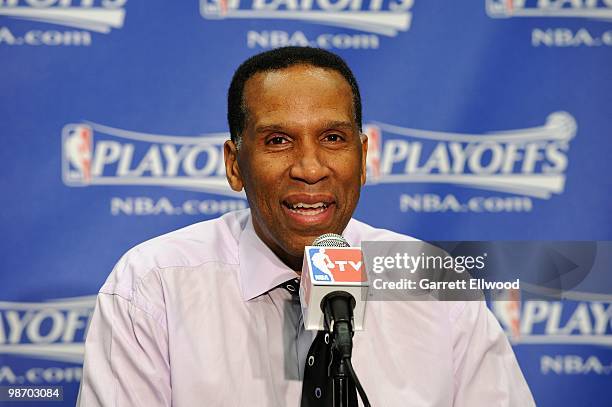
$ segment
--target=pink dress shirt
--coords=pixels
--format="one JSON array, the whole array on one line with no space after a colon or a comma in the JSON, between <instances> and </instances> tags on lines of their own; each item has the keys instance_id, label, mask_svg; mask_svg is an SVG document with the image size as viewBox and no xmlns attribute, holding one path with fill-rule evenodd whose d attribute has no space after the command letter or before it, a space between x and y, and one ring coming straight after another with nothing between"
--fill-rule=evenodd
<instances>
[{"instance_id":1,"label":"pink dress shirt","mask_svg":"<svg viewBox=\"0 0 612 407\"><path fill-rule=\"evenodd\" d=\"M296 273L285 266L255 234L248 209L227 214L217 219L195 224L145 242L128 251L120 260L99 292L95 311L86 338L84 371L77 406L249 406L300 406L304 362L315 333L303 329L299 301L279 284L296 277ZM511 348L499 324L482 302L460 302L372 301L366 305L365 330L355 333L353 363L373 407L411 406L426 407L531 406L535 405ZM408 237L351 220L343 235L352 246L359 246L362 240L404 240Z\"/></svg>"}]
</instances>

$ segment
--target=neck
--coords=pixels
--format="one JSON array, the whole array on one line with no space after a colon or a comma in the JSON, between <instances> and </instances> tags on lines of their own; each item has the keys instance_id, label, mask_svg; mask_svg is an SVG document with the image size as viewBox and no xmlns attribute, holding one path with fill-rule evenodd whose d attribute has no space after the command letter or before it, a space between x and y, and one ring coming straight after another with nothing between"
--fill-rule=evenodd
<instances>
[{"instance_id":1,"label":"neck","mask_svg":"<svg viewBox=\"0 0 612 407\"><path fill-rule=\"evenodd\" d=\"M273 251L282 262L298 274L302 275L301 274L303 262L303 256L299 257L287 256L283 257L282 253L273 250Z\"/></svg>"},{"instance_id":2,"label":"neck","mask_svg":"<svg viewBox=\"0 0 612 407\"><path fill-rule=\"evenodd\" d=\"M302 250L302 254L298 256L291 255L291 254L284 250L272 239L268 237L260 227L258 223L253 218L253 226L256 234L267 247L288 267L292 270L299 274L301 274L302 267L303 263L303 248Z\"/></svg>"}]
</instances>

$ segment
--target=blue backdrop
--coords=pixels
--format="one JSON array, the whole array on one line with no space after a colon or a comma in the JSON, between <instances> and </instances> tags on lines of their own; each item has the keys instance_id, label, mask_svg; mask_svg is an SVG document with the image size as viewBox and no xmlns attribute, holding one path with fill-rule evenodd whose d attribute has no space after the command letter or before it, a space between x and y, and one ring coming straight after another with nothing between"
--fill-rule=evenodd
<instances>
[{"instance_id":1,"label":"blue backdrop","mask_svg":"<svg viewBox=\"0 0 612 407\"><path fill-rule=\"evenodd\" d=\"M364 104L364 120L371 145L368 166L369 178L355 217L371 224L430 240L545 239L612 240L612 182L610 178L612 150L612 2L607 0L498 0L459 2L432 0L196 0L178 2L117 0L0 0L0 128L4 148L0 149L2 226L0 282L0 385L64 385L66 405L73 405L80 381L84 333L96 293L120 255L131 246L159 234L245 206L244 198L228 190L222 165L222 142L227 136L225 94L233 71L248 55L284 45L309 45L327 48L345 57L360 82ZM539 406L610 406L612 363L612 298L583 295L561 301L523 300L492 307L511 338L520 363Z\"/></svg>"}]
</instances>

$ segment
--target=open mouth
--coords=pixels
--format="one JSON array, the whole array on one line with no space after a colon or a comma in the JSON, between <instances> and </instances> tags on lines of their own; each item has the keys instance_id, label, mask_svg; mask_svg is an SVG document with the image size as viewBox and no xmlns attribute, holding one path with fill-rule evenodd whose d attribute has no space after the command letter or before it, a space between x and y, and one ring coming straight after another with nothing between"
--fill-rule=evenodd
<instances>
[{"instance_id":1,"label":"open mouth","mask_svg":"<svg viewBox=\"0 0 612 407\"><path fill-rule=\"evenodd\" d=\"M323 212L330 206L324 202L319 202L311 204L302 202L299 202L291 204L284 201L284 204L291 212L302 215L307 216L314 216Z\"/></svg>"},{"instance_id":2,"label":"open mouth","mask_svg":"<svg viewBox=\"0 0 612 407\"><path fill-rule=\"evenodd\" d=\"M316 225L323 226L331 222L335 212L335 201L332 195L326 194L318 194L314 195L308 194L293 194L285 198L282 202L282 206L291 221L297 225L301 225L301 227L312 227Z\"/></svg>"}]
</instances>

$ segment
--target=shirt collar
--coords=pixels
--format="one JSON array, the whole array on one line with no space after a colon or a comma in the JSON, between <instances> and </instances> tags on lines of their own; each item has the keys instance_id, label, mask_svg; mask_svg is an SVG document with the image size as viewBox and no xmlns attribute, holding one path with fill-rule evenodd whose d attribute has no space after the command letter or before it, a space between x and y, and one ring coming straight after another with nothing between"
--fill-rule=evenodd
<instances>
[{"instance_id":1,"label":"shirt collar","mask_svg":"<svg viewBox=\"0 0 612 407\"><path fill-rule=\"evenodd\" d=\"M282 283L294 278L298 277L298 274L285 265L257 235L252 224L252 217L250 213L238 241L240 283L243 300L247 301L267 292ZM352 218L344 232L345 237L351 246L359 245L358 239L354 225L354 221Z\"/></svg>"},{"instance_id":2,"label":"shirt collar","mask_svg":"<svg viewBox=\"0 0 612 407\"><path fill-rule=\"evenodd\" d=\"M297 277L298 274L285 265L257 235L252 224L252 216L249 216L239 239L238 245L239 257L239 267L242 295L244 302L250 300L260 295L265 293L278 285L286 281Z\"/></svg>"}]
</instances>

